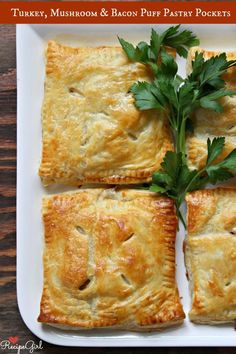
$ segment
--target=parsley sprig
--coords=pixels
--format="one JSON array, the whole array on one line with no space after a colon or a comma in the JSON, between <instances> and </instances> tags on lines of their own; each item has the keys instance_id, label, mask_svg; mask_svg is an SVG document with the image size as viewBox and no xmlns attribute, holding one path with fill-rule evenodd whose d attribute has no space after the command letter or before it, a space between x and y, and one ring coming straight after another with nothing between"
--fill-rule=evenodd
<instances>
[{"instance_id":1,"label":"parsley sprig","mask_svg":"<svg viewBox=\"0 0 236 354\"><path fill-rule=\"evenodd\" d=\"M176 153L182 152L183 156L183 160L185 160L185 148L186 129L192 128L191 114L199 107L206 108L219 112L223 112L223 107L219 101L222 97L236 94L236 90L231 90L225 89L225 83L222 78L222 74L231 67L236 65L236 61L227 61L225 53L205 61L202 53L195 53L195 59L192 64L192 72L185 80L177 75L178 68L174 58L164 51L161 52L161 64L158 69L155 79L151 83L147 82L139 82L134 84L130 90L133 94L135 98L135 104L141 110L156 109L160 109L164 111L168 117L176 143Z\"/></svg>"},{"instance_id":2,"label":"parsley sprig","mask_svg":"<svg viewBox=\"0 0 236 354\"><path fill-rule=\"evenodd\" d=\"M188 53L187 49L193 46L199 45L199 40L191 31L187 30L180 30L180 24L169 28L161 34L157 33L153 28L151 32L150 44L143 41L141 42L135 47L130 43L121 38L118 37L120 43L128 58L133 62L139 62L148 65L152 69L155 74L158 69L158 61L162 52L168 47L176 50L179 55L186 58Z\"/></svg>"},{"instance_id":3,"label":"parsley sprig","mask_svg":"<svg viewBox=\"0 0 236 354\"><path fill-rule=\"evenodd\" d=\"M143 63L153 70L153 82L138 82L133 85L130 90L134 95L136 107L141 110L162 110L168 118L175 142L175 152L168 151L161 165L161 170L153 174L150 190L156 192L165 194L175 200L177 214L185 226L184 218L179 210L187 192L202 188L209 183L215 184L219 181L225 181L233 176L232 172L236 172L236 148L225 159L217 163L217 159L223 150L225 143L225 137L219 137L212 140L208 139L207 144L208 155L205 166L199 170L190 170L187 164L186 153L186 130L193 130L192 114L199 107L221 112L224 110L220 100L224 96L236 95L236 91L227 89L222 76L228 69L236 65L236 60L227 61L225 52L208 60L204 60L203 54L196 52L192 65L192 72L185 80L178 75L178 67L174 57L167 53L166 46L174 47L178 54L187 57L187 49L199 43L195 35L186 30L181 32L179 26L175 26L160 34L152 29L150 45L141 41L136 48L131 44L119 38L119 40L125 52L130 60Z\"/></svg>"},{"instance_id":4,"label":"parsley sprig","mask_svg":"<svg viewBox=\"0 0 236 354\"><path fill-rule=\"evenodd\" d=\"M221 162L215 163L216 159L221 153L224 147L225 141L225 137L217 137L212 140L208 139L207 143L208 151L208 155L206 163L202 169L198 170L197 169L191 170L183 160L181 151L178 153L170 151L167 152L161 165L162 170L154 173L152 177L152 184L149 189L154 192L163 193L175 200L176 208L178 216L185 226L184 219L180 211L180 207L185 198L186 193L194 190L203 188L207 183L215 184L219 181L223 181L227 180L233 176L232 172L236 172L236 148L223 160Z\"/></svg>"}]
</instances>

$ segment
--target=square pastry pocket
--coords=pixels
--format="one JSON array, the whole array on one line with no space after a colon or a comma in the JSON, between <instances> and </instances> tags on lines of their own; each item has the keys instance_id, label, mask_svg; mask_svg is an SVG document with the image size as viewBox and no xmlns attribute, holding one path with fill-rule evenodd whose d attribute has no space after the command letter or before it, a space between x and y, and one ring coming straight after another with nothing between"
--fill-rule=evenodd
<instances>
[{"instance_id":1,"label":"square pastry pocket","mask_svg":"<svg viewBox=\"0 0 236 354\"><path fill-rule=\"evenodd\" d=\"M43 214L45 229L44 273L44 285L38 321L63 328L82 329L88 329L102 327L109 327L142 331L162 328L181 323L185 317L180 301L175 279L175 242L177 222L173 201L164 197L157 197L154 193L143 191L121 189L117 191L113 189L82 189L77 192L67 193L44 198L43 203Z\"/></svg>"},{"instance_id":2,"label":"square pastry pocket","mask_svg":"<svg viewBox=\"0 0 236 354\"><path fill-rule=\"evenodd\" d=\"M198 323L202 323L215 324L235 321L236 317L236 189L219 188L210 190L201 190L187 194L188 220L188 235L185 242L185 258L188 277L190 282L192 302L192 306L189 316L191 321Z\"/></svg>"},{"instance_id":3,"label":"square pastry pocket","mask_svg":"<svg viewBox=\"0 0 236 354\"><path fill-rule=\"evenodd\" d=\"M45 93L42 114L43 136L42 158L39 173L45 186L54 183L73 185L78 185L84 183L103 183L118 184L137 183L150 180L153 173L159 169L166 151L173 149L170 131L166 117L159 111L140 111L135 107L133 97L129 90L133 83L140 81L150 81L151 75L148 69L143 64L130 62L120 47L75 48L69 47L50 41L47 48L46 57L46 68Z\"/></svg>"}]
</instances>

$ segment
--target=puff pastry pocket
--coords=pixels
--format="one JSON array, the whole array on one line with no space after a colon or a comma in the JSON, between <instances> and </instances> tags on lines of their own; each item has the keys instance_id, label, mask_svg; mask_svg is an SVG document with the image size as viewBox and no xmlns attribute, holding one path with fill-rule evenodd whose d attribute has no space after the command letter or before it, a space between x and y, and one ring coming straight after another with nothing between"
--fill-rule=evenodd
<instances>
[{"instance_id":1,"label":"puff pastry pocket","mask_svg":"<svg viewBox=\"0 0 236 354\"><path fill-rule=\"evenodd\" d=\"M89 329L99 327L107 327L122 328L140 331L157 329L181 323L185 317L180 301L175 279L175 241L177 222L173 201L164 197L158 197L150 192L121 189L117 191L109 189L82 189L76 192L43 198L43 214L45 229L44 273L44 282L39 321L45 323L63 328L82 329Z\"/></svg>"},{"instance_id":2,"label":"puff pastry pocket","mask_svg":"<svg viewBox=\"0 0 236 354\"><path fill-rule=\"evenodd\" d=\"M217 324L235 321L236 317L236 189L226 189L221 188L210 190L201 190L188 194L187 198L188 216L188 234L185 244L185 258L188 276L190 282L192 302L192 306L189 316L191 321L198 323Z\"/></svg>"},{"instance_id":3,"label":"puff pastry pocket","mask_svg":"<svg viewBox=\"0 0 236 354\"><path fill-rule=\"evenodd\" d=\"M132 84L137 81L150 80L149 73L144 65L128 61L122 49L117 47L77 48L67 47L50 40L47 47L46 58L46 72L44 101L42 111L43 139L42 157L39 173L45 185L56 183L74 185L85 183L103 183L120 184L144 182L150 180L153 172L159 168L166 151L172 150L171 136L167 120L161 112L149 111L141 112L135 108L132 94L128 92Z\"/></svg>"},{"instance_id":4,"label":"puff pastry pocket","mask_svg":"<svg viewBox=\"0 0 236 354\"><path fill-rule=\"evenodd\" d=\"M197 110L193 118L194 122L194 133L189 135L187 139L187 145L189 162L190 168L202 168L205 164L207 153L207 138L209 137L212 139L218 136L224 136L226 139L225 147L218 161L222 159L236 147L236 96L228 96L221 99L224 110L222 113L218 113L211 110L200 108ZM208 59L213 56L219 55L222 52L207 51L196 47L190 49L187 64L187 72L191 73L191 63L194 58L196 51L203 53L205 59ZM226 83L226 87L229 89L236 89L236 67L229 69L223 77ZM228 60L236 60L236 52L227 52L226 54Z\"/></svg>"}]
</instances>

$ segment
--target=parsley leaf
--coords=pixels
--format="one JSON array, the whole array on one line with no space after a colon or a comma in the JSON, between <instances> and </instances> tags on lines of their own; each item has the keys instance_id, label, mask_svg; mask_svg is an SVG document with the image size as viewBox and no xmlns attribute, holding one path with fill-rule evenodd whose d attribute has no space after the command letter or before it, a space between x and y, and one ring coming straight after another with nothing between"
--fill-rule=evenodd
<instances>
[{"instance_id":1,"label":"parsley leaf","mask_svg":"<svg viewBox=\"0 0 236 354\"><path fill-rule=\"evenodd\" d=\"M214 56L205 61L202 53L196 52L194 61L192 63L192 72L187 79L193 82L196 81L198 82L198 86L203 87L209 85L216 89L224 87L225 83L221 77L224 72L229 68L235 65L235 60L227 61L226 54L222 52L220 55Z\"/></svg>"},{"instance_id":2,"label":"parsley leaf","mask_svg":"<svg viewBox=\"0 0 236 354\"><path fill-rule=\"evenodd\" d=\"M171 27L165 31L163 35L163 39L164 45L170 47L175 48L178 54L182 57L186 58L188 53L187 49L191 47L199 45L199 41L195 35L190 31L188 30L184 30L181 32L179 32L180 25L178 25L174 27Z\"/></svg>"},{"instance_id":3,"label":"parsley leaf","mask_svg":"<svg viewBox=\"0 0 236 354\"><path fill-rule=\"evenodd\" d=\"M187 57L187 49L191 47L199 44L199 41L195 35L191 31L187 30L180 31L180 25L179 25L168 28L167 30L160 34L153 29L152 28L151 35L150 44L145 42L141 42L135 47L130 43L119 37L117 37L124 51L129 59L133 62L138 62L149 65L153 70L155 74L156 65L161 55L165 49L165 47L169 47L175 49L180 56Z\"/></svg>"},{"instance_id":4,"label":"parsley leaf","mask_svg":"<svg viewBox=\"0 0 236 354\"><path fill-rule=\"evenodd\" d=\"M211 166L211 167L207 169L208 178L208 182L212 184L216 184L219 181L223 182L233 177L233 174L229 171L225 169L214 166Z\"/></svg>"},{"instance_id":5,"label":"parsley leaf","mask_svg":"<svg viewBox=\"0 0 236 354\"><path fill-rule=\"evenodd\" d=\"M234 172L236 172L236 149L234 149L225 159L217 164L220 167L227 168Z\"/></svg>"},{"instance_id":6,"label":"parsley leaf","mask_svg":"<svg viewBox=\"0 0 236 354\"><path fill-rule=\"evenodd\" d=\"M207 162L206 164L207 166L211 164L221 153L224 147L225 143L225 138L223 137L217 137L219 138L214 138L212 143L208 137L207 144L208 154L207 158Z\"/></svg>"},{"instance_id":7,"label":"parsley leaf","mask_svg":"<svg viewBox=\"0 0 236 354\"><path fill-rule=\"evenodd\" d=\"M135 103L137 107L141 110L158 109L164 109L165 107L165 97L161 94L163 93L159 92L155 86L147 82L137 82L139 83L133 85L130 90L133 94L135 98Z\"/></svg>"},{"instance_id":8,"label":"parsley leaf","mask_svg":"<svg viewBox=\"0 0 236 354\"><path fill-rule=\"evenodd\" d=\"M210 168L215 168L213 169L220 168L226 168L234 172L236 172L236 149L235 149L229 153L230 154L226 156L224 160L219 162Z\"/></svg>"},{"instance_id":9,"label":"parsley leaf","mask_svg":"<svg viewBox=\"0 0 236 354\"><path fill-rule=\"evenodd\" d=\"M233 90L228 90L222 89L218 91L213 91L213 92L201 98L200 99L199 103L202 108L211 109L219 113L222 112L223 112L223 106L219 103L221 102L215 101L222 97L227 96L235 95L235 91Z\"/></svg>"}]
</instances>

